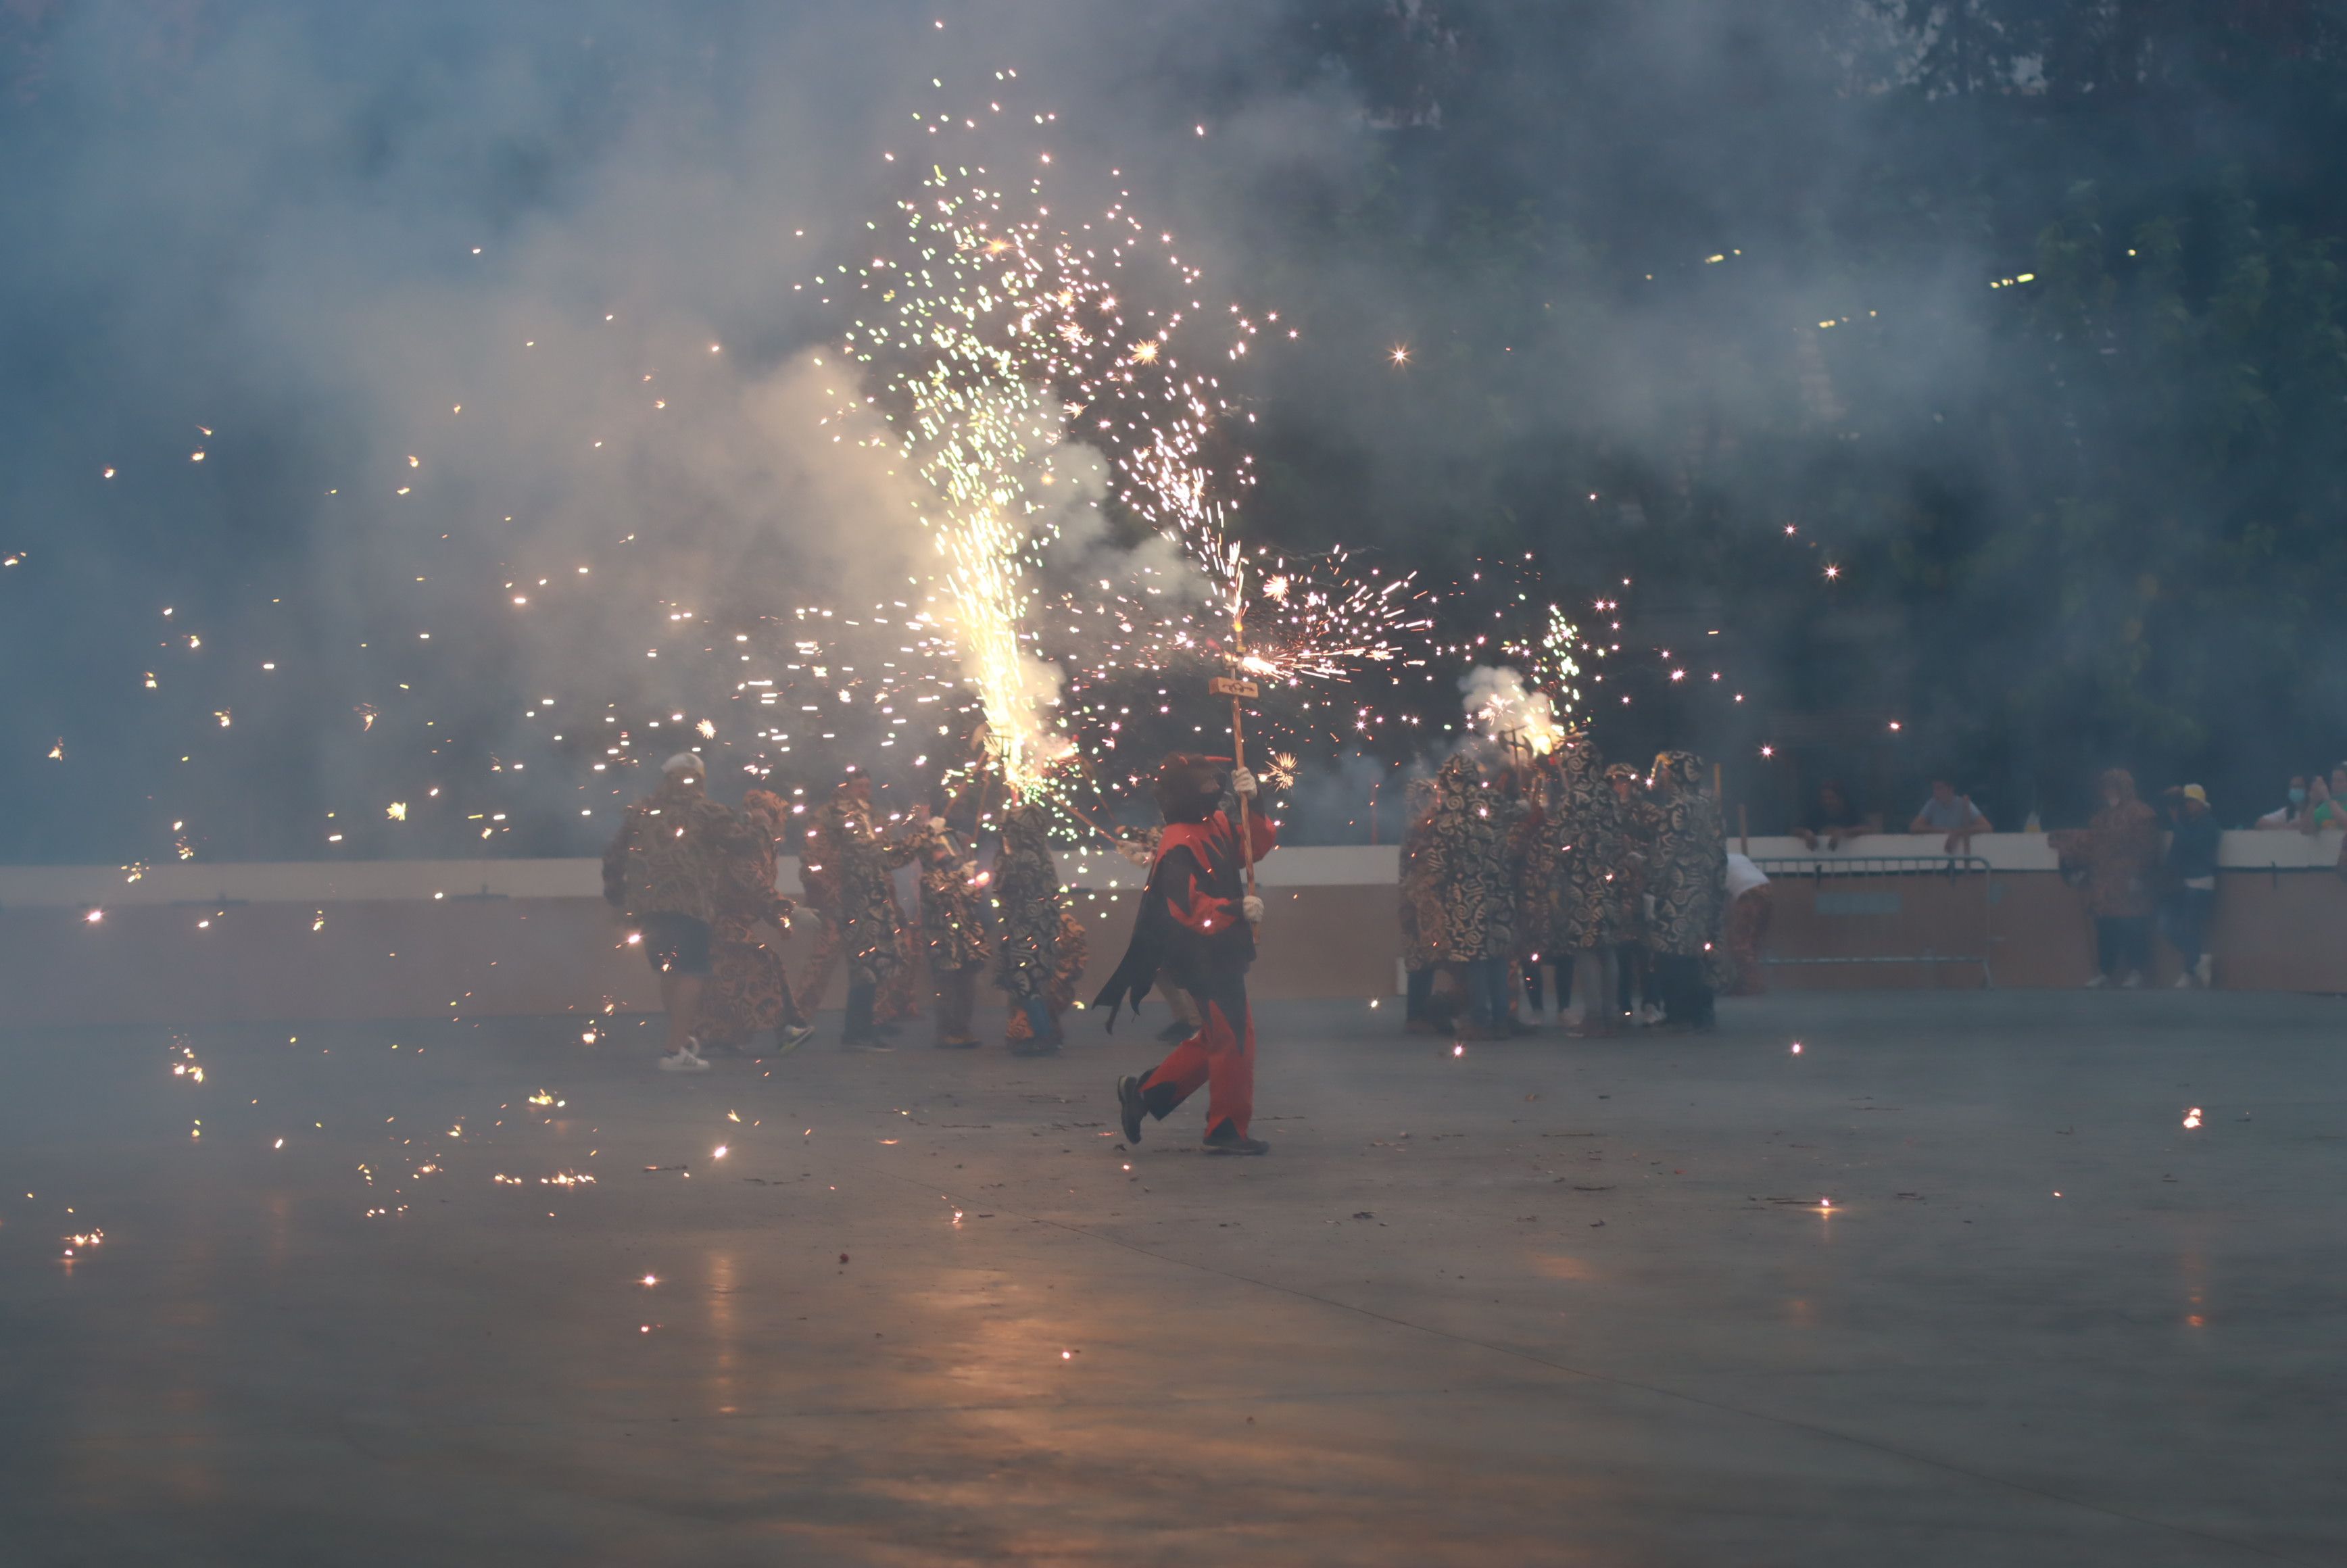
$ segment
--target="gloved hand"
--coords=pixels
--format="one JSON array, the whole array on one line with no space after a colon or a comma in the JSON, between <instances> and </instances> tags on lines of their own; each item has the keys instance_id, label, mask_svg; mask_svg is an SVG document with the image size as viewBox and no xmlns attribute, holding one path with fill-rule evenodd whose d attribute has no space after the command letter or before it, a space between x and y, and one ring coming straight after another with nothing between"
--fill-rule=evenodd
<instances>
[{"instance_id":1,"label":"gloved hand","mask_svg":"<svg viewBox=\"0 0 2347 1568\"><path fill-rule=\"evenodd\" d=\"M1265 903L1257 895L1245 895L1241 902L1245 917L1251 925L1259 925L1265 913Z\"/></svg>"},{"instance_id":2,"label":"gloved hand","mask_svg":"<svg viewBox=\"0 0 2347 1568\"><path fill-rule=\"evenodd\" d=\"M1144 842L1137 840L1119 840L1117 845L1119 853L1135 866L1146 869L1153 864L1153 853L1150 845Z\"/></svg>"},{"instance_id":3,"label":"gloved hand","mask_svg":"<svg viewBox=\"0 0 2347 1568\"><path fill-rule=\"evenodd\" d=\"M1234 794L1245 797L1255 797L1258 793L1259 786L1255 775L1249 770L1241 767L1234 769L1231 778L1231 786Z\"/></svg>"}]
</instances>

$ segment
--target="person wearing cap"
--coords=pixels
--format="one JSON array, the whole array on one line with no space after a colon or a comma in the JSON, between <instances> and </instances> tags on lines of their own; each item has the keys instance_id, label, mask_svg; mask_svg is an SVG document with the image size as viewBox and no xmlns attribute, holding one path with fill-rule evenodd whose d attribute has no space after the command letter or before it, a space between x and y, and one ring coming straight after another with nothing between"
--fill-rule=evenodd
<instances>
[{"instance_id":1,"label":"person wearing cap","mask_svg":"<svg viewBox=\"0 0 2347 1568\"><path fill-rule=\"evenodd\" d=\"M2177 989L2208 988L2213 980L2213 956L2206 950L2206 935L2215 897L2220 831L2209 808L2207 794L2199 784L2188 784L2168 794L2171 835L2164 864L2168 887L2161 912L2163 934L2178 954L2183 971L2176 983Z\"/></svg>"},{"instance_id":2,"label":"person wearing cap","mask_svg":"<svg viewBox=\"0 0 2347 1568\"><path fill-rule=\"evenodd\" d=\"M620 909L656 973L668 1021L665 1051L658 1065L664 1071L702 1071L709 1067L692 1031L704 983L712 969L712 934L720 894L732 866L753 851L753 829L740 815L707 796L705 765L700 756L683 752L662 764L662 784L656 792L627 807L619 833L606 852L603 866L605 899Z\"/></svg>"},{"instance_id":3,"label":"person wearing cap","mask_svg":"<svg viewBox=\"0 0 2347 1568\"><path fill-rule=\"evenodd\" d=\"M1112 1030L1122 1004L1144 999L1163 968L1198 1005L1202 1026L1146 1074L1120 1077L1116 1090L1126 1143L1138 1144L1145 1116L1163 1120L1203 1085L1210 1090L1204 1147L1211 1153L1261 1155L1268 1143L1250 1137L1255 1044L1245 981L1255 953L1254 927L1263 915L1263 901L1246 889L1244 865L1269 855L1276 840L1273 825L1258 813L1247 812L1245 852L1232 814L1219 808L1222 777L1213 759L1174 753L1159 768L1153 792L1166 824L1144 887L1127 953L1096 1001ZM1230 774L1230 790L1244 803L1257 794L1256 779L1240 767Z\"/></svg>"}]
</instances>

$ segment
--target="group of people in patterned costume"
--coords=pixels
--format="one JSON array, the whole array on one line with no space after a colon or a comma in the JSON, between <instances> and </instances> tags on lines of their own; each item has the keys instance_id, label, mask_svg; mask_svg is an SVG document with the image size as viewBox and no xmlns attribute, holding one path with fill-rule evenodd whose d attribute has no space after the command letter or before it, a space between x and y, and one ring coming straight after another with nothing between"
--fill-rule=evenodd
<instances>
[{"instance_id":1,"label":"group of people in patterned costume","mask_svg":"<svg viewBox=\"0 0 2347 1568\"><path fill-rule=\"evenodd\" d=\"M662 1070L706 1071L705 1047L737 1044L760 1029L774 1029L784 1050L793 1049L812 1031L794 1006L779 957L757 935L762 924L786 931L794 907L776 891L774 847L785 813L780 799L760 791L738 812L707 796L705 765L697 754L684 752L664 763L661 788L628 807L602 863L605 897L617 908L656 973L668 1021Z\"/></svg>"},{"instance_id":2,"label":"group of people in patterned costume","mask_svg":"<svg viewBox=\"0 0 2347 1568\"><path fill-rule=\"evenodd\" d=\"M1477 1030L1501 1030L1508 1009L1509 967L1516 956L1520 888L1512 857L1529 807L1508 772L1467 751L1445 762L1434 775L1431 804L1415 849L1429 896L1420 906L1421 936L1438 965L1454 967Z\"/></svg>"},{"instance_id":3,"label":"group of people in patterned costume","mask_svg":"<svg viewBox=\"0 0 2347 1568\"><path fill-rule=\"evenodd\" d=\"M1400 912L1409 992L1406 1028L1487 1038L1520 1030L1512 967L1534 1013L1543 1006L1543 969L1553 969L1560 1013L1578 999L1577 1035L1611 1035L1632 1017L1640 992L1658 1020L1675 1030L1711 1027L1714 995L1731 968L1724 948L1727 851L1718 804L1704 788L1705 765L1689 753L1663 753L1649 777L1626 764L1606 765L1593 739L1573 733L1544 755L1528 758L1471 746L1413 787L1402 850ZM1446 1010L1442 991L1447 976L1458 1001Z\"/></svg>"},{"instance_id":4,"label":"group of people in patterned costume","mask_svg":"<svg viewBox=\"0 0 2347 1568\"><path fill-rule=\"evenodd\" d=\"M975 1047L978 989L989 972L1010 1003L1003 1038L1018 1054L1050 1054L1061 1045L1061 1017L1074 1002L1087 957L1086 931L1061 889L1041 808L1012 798L999 811L1001 849L991 867L981 866L975 837L987 820L975 790L885 830L874 821L870 780L852 775L811 812L753 787L737 811L709 798L701 758L685 753L669 762L661 790L630 807L605 859L605 891L652 961L671 1020L668 1069L706 1067L702 1050L743 1049L765 1030L792 1049L812 1030L807 1016L844 963L847 979L843 1049L884 1050L892 1017L906 1017L921 976L927 975L939 1048ZM811 953L794 987L776 943L794 928L812 929ZM801 900L777 890L778 850L787 843L800 854ZM895 874L913 866L919 888L915 919L907 919Z\"/></svg>"}]
</instances>

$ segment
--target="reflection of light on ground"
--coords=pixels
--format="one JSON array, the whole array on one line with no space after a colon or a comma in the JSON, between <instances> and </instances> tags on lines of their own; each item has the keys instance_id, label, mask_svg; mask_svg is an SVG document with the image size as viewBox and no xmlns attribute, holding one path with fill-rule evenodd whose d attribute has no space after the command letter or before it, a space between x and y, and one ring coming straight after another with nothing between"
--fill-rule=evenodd
<instances>
[{"instance_id":1,"label":"reflection of light on ground","mask_svg":"<svg viewBox=\"0 0 2347 1568\"><path fill-rule=\"evenodd\" d=\"M708 1259L708 1298L710 1327L715 1348L714 1369L712 1392L717 1404L731 1405L734 1400L733 1378L738 1364L738 1342L735 1296L735 1260L732 1253L721 1250L711 1253Z\"/></svg>"}]
</instances>

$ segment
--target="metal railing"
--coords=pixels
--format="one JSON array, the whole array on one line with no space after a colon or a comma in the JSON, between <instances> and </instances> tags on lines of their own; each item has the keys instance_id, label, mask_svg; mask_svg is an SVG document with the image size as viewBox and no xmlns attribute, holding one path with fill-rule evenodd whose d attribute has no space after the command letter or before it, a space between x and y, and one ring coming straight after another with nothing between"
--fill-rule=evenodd
<instances>
[{"instance_id":1,"label":"metal railing","mask_svg":"<svg viewBox=\"0 0 2347 1568\"><path fill-rule=\"evenodd\" d=\"M1769 958L1758 960L1768 966L1862 965L1870 964L1977 965L1981 969L1983 989L1993 989L1991 951L1996 940L1993 926L1996 897L1993 864L1982 856L1939 855L1886 856L1806 855L1758 858L1753 862L1774 884L1807 880L1821 893L1828 879L1913 878L1927 876L1942 876L1952 883L1962 877L1979 876L1982 889L1979 952L1944 953L1927 948L1921 953Z\"/></svg>"}]
</instances>

